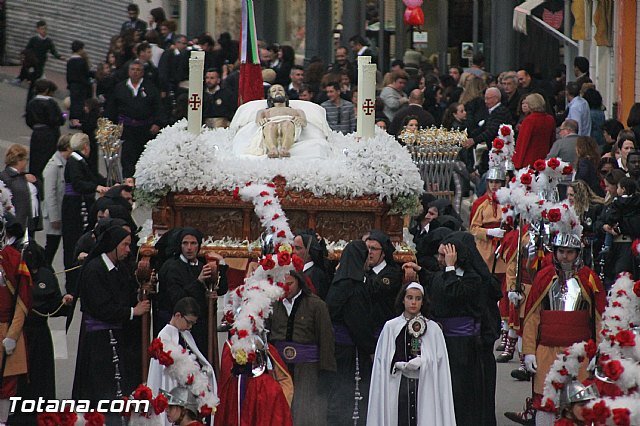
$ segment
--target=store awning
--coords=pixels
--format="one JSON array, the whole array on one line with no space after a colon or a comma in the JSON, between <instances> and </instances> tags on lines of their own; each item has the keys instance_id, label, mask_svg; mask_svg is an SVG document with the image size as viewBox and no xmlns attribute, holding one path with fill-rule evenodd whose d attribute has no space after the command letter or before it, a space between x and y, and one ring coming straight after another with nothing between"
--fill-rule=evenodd
<instances>
[{"instance_id":1,"label":"store awning","mask_svg":"<svg viewBox=\"0 0 640 426\"><path fill-rule=\"evenodd\" d=\"M547 31L554 37L558 39L562 43L567 43L577 48L578 44L574 40L552 27L541 19L531 13L533 12L531 11L546 1L544 0L528 0L514 8L513 25L513 29L526 35L527 33L527 17Z\"/></svg>"},{"instance_id":2,"label":"store awning","mask_svg":"<svg viewBox=\"0 0 640 426\"><path fill-rule=\"evenodd\" d=\"M545 0L528 0L523 3L519 5L514 8L513 23L513 29L526 35L527 33L527 16L531 16L532 10L538 6L545 2Z\"/></svg>"}]
</instances>

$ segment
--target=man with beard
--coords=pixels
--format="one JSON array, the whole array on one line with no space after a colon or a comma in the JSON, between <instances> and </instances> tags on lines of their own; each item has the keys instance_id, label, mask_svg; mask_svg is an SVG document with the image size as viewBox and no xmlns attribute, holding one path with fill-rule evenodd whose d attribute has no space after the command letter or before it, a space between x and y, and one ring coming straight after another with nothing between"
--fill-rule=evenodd
<instances>
[{"instance_id":1,"label":"man with beard","mask_svg":"<svg viewBox=\"0 0 640 426\"><path fill-rule=\"evenodd\" d=\"M365 274L365 282L372 299L372 310L371 314L374 324L374 329L377 336L386 322L396 316L395 307L395 299L402 285L402 270L396 263L393 258L395 248L389 237L379 230L372 230L366 238L366 245L368 250L367 265L367 271Z\"/></svg>"},{"instance_id":2,"label":"man with beard","mask_svg":"<svg viewBox=\"0 0 640 426\"><path fill-rule=\"evenodd\" d=\"M231 120L235 112L236 104L230 89L220 86L220 74L214 69L208 69L205 75L205 84L206 88L203 94L203 112L202 117L207 126L211 128L228 127Z\"/></svg>"},{"instance_id":3,"label":"man with beard","mask_svg":"<svg viewBox=\"0 0 640 426\"><path fill-rule=\"evenodd\" d=\"M298 138L303 127L306 127L307 123L305 113L301 110L289 107L289 102L284 87L276 84L269 88L267 102L268 108L258 111L256 118L256 123L261 127L262 139L262 150L266 152L269 158L286 157L290 156L289 151Z\"/></svg>"},{"instance_id":4,"label":"man with beard","mask_svg":"<svg viewBox=\"0 0 640 426\"><path fill-rule=\"evenodd\" d=\"M227 267L221 255L213 254L217 261L217 268L198 259L198 254L202 244L202 233L194 228L183 228L177 239L179 246L174 248L174 257L166 261L162 266L158 274L159 282L158 319L163 326L169 322L175 306L178 301L185 297L192 297L197 300L200 306L201 318L192 328L191 332L198 347L204 353L208 353L208 314L208 290L210 281L217 277L218 289L217 294L222 295L226 293L228 288L226 275Z\"/></svg>"}]
</instances>

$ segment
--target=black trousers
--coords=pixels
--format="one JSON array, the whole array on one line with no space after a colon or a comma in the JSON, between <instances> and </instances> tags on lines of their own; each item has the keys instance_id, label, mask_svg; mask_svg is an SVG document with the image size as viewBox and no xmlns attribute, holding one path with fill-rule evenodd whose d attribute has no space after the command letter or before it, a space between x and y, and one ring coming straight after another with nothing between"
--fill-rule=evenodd
<instances>
[{"instance_id":1,"label":"black trousers","mask_svg":"<svg viewBox=\"0 0 640 426\"><path fill-rule=\"evenodd\" d=\"M122 137L123 141L122 149L121 162L124 179L134 176L135 168L137 162L145 148L147 142L151 139L150 126L124 126Z\"/></svg>"}]
</instances>

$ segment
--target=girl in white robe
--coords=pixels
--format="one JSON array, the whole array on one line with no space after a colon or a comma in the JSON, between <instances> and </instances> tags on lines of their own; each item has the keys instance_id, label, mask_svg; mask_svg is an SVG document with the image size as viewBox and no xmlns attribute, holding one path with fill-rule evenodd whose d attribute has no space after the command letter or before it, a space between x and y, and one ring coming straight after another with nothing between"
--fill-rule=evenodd
<instances>
[{"instance_id":1,"label":"girl in white robe","mask_svg":"<svg viewBox=\"0 0 640 426\"><path fill-rule=\"evenodd\" d=\"M197 357L197 360L203 370L207 371L208 378L212 393L217 397L217 382L212 367L204 355L200 352L190 331L191 328L197 320L199 315L199 304L194 298L186 297L177 301L170 323L165 326L159 333L157 337L164 342L170 342L174 344L178 344L184 347ZM154 395L158 394L160 390L169 391L178 386L178 382L167 373L164 366L159 363L157 359L151 359L148 373L147 386L152 390ZM163 419L164 426L170 426L173 424L167 419L166 412L159 414ZM213 415L211 417L209 425L213 425Z\"/></svg>"},{"instance_id":2,"label":"girl in white robe","mask_svg":"<svg viewBox=\"0 0 640 426\"><path fill-rule=\"evenodd\" d=\"M399 294L395 305L404 310L402 315L386 322L377 344L371 381L367 420L367 426L456 426L447 350L442 332L437 323L426 319L427 307L423 300L424 292L422 285L414 282L404 285ZM412 336L412 331L419 336L412 347L410 339L404 340L400 333ZM404 358L408 361L397 361ZM401 414L399 406L403 406Z\"/></svg>"}]
</instances>

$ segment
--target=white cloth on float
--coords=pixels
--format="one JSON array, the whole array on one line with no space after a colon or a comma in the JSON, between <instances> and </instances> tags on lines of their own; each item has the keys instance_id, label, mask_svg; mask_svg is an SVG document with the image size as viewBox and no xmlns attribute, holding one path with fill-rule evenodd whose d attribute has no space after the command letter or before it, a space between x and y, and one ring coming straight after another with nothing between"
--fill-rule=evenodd
<instances>
[{"instance_id":1,"label":"white cloth on float","mask_svg":"<svg viewBox=\"0 0 640 426\"><path fill-rule=\"evenodd\" d=\"M325 109L314 103L306 101L293 100L288 103L290 107L302 110L306 114L307 126L302 129L296 142L289 152L292 157L303 159L325 159L332 155L328 140L331 131L327 122ZM252 158L261 157L266 157L266 154L259 156L250 154L254 147L260 145L262 136L261 127L255 122L258 111L267 108L267 100L256 100L244 104L238 108L229 127L232 137L233 152L235 156Z\"/></svg>"},{"instance_id":2,"label":"white cloth on float","mask_svg":"<svg viewBox=\"0 0 640 426\"><path fill-rule=\"evenodd\" d=\"M441 328L434 321L428 321L426 333L421 337L421 354L422 362L418 382L418 391L417 426L456 426L455 416L447 349ZM402 373L392 374L392 362L396 349L396 338L407 322L403 315L386 322L378 340L375 355L370 387L367 420L367 426L398 426L398 399Z\"/></svg>"},{"instance_id":3,"label":"white cloth on float","mask_svg":"<svg viewBox=\"0 0 640 426\"><path fill-rule=\"evenodd\" d=\"M206 358L200 351L196 344L190 331L179 331L174 325L168 324L158 333L158 338L165 342L170 342L177 345L179 344L179 335L181 334L188 347L187 349L196 356L200 365L208 369L208 380L213 394L217 399L217 381L212 367ZM164 366L159 363L157 359L151 359L149 369L147 381L147 385L153 392L154 396L158 395L160 388L168 392L178 386L178 382L171 377L167 373ZM166 416L166 412L159 414L165 426L173 426ZM212 416L210 425L213 425L213 414Z\"/></svg>"}]
</instances>

